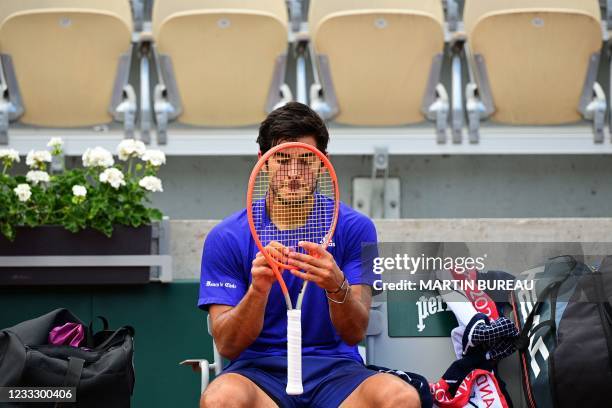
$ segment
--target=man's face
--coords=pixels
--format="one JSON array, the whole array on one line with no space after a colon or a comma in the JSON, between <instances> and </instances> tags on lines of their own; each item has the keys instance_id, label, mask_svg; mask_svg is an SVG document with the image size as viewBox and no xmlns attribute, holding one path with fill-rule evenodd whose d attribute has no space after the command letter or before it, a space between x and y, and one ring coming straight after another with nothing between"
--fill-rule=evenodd
<instances>
[{"instance_id":1,"label":"man's face","mask_svg":"<svg viewBox=\"0 0 612 408\"><path fill-rule=\"evenodd\" d=\"M301 148L292 148L277 153L268 160L267 168L269 173L270 187L272 191L274 200L279 200L285 204L300 204L312 199L322 164L319 158L309 150ZM301 137L295 140L312 146L316 147L316 141L312 136Z\"/></svg>"}]
</instances>

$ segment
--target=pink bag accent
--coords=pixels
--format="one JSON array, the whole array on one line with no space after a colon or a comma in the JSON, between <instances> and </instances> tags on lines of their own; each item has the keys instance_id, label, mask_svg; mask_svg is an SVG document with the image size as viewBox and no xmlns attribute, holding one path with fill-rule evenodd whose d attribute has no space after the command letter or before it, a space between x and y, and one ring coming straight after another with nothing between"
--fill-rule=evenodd
<instances>
[{"instance_id":1,"label":"pink bag accent","mask_svg":"<svg viewBox=\"0 0 612 408\"><path fill-rule=\"evenodd\" d=\"M76 323L70 322L63 325L53 328L49 334L49 344L56 345L69 345L74 347L78 347L84 339L84 334L85 334L83 325Z\"/></svg>"}]
</instances>

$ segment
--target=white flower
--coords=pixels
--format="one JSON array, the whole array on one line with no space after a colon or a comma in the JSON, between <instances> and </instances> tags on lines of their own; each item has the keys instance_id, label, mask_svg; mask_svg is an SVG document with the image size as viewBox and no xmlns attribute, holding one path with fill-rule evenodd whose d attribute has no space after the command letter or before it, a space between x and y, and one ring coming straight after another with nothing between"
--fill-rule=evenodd
<instances>
[{"instance_id":1,"label":"white flower","mask_svg":"<svg viewBox=\"0 0 612 408\"><path fill-rule=\"evenodd\" d=\"M83 186L81 185L74 185L72 188L73 195L77 197L85 197L87 193L87 189Z\"/></svg>"},{"instance_id":2,"label":"white flower","mask_svg":"<svg viewBox=\"0 0 612 408\"><path fill-rule=\"evenodd\" d=\"M33 171L29 171L26 175L26 180L34 185L36 185L42 182L49 182L50 178L48 173L44 171L37 171L31 170Z\"/></svg>"},{"instance_id":3,"label":"white flower","mask_svg":"<svg viewBox=\"0 0 612 408\"><path fill-rule=\"evenodd\" d=\"M151 149L145 151L141 158L144 161L156 167L160 166L166 163L166 157L164 153L160 150L155 150Z\"/></svg>"},{"instance_id":4,"label":"white flower","mask_svg":"<svg viewBox=\"0 0 612 408\"><path fill-rule=\"evenodd\" d=\"M124 175L119 169L113 168L108 168L101 173L99 177L99 181L103 183L109 183L113 188L117 189L121 186L125 185Z\"/></svg>"},{"instance_id":5,"label":"white flower","mask_svg":"<svg viewBox=\"0 0 612 408\"><path fill-rule=\"evenodd\" d=\"M34 167L38 167L46 162L51 162L52 158L50 151L44 150L36 151L30 150L26 157L26 163L30 168Z\"/></svg>"},{"instance_id":6,"label":"white flower","mask_svg":"<svg viewBox=\"0 0 612 408\"><path fill-rule=\"evenodd\" d=\"M18 151L14 149L0 149L0 160L2 160L12 162L20 162L20 159Z\"/></svg>"},{"instance_id":7,"label":"white flower","mask_svg":"<svg viewBox=\"0 0 612 408\"><path fill-rule=\"evenodd\" d=\"M103 148L98 146L93 149L87 149L82 156L83 165L86 167L101 167L108 168L114 164L114 160L111 153L107 150Z\"/></svg>"},{"instance_id":8,"label":"white flower","mask_svg":"<svg viewBox=\"0 0 612 408\"><path fill-rule=\"evenodd\" d=\"M117 148L117 152L120 160L125 161L134 156L136 157L140 157L145 153L146 147L144 143L140 141L133 139L126 139L119 143Z\"/></svg>"},{"instance_id":9,"label":"white flower","mask_svg":"<svg viewBox=\"0 0 612 408\"><path fill-rule=\"evenodd\" d=\"M31 190L29 185L27 184L20 184L15 188L12 190L17 194L19 201L25 202L29 200L31 196Z\"/></svg>"},{"instance_id":10,"label":"white flower","mask_svg":"<svg viewBox=\"0 0 612 408\"><path fill-rule=\"evenodd\" d=\"M58 149L62 147L64 143L62 139L58 137L52 137L49 142L48 141L47 147L55 148L59 148Z\"/></svg>"},{"instance_id":11,"label":"white flower","mask_svg":"<svg viewBox=\"0 0 612 408\"><path fill-rule=\"evenodd\" d=\"M139 185L149 191L154 192L163 192L162 183L162 181L158 178L154 176L145 176L147 177L143 177L139 182Z\"/></svg>"}]
</instances>

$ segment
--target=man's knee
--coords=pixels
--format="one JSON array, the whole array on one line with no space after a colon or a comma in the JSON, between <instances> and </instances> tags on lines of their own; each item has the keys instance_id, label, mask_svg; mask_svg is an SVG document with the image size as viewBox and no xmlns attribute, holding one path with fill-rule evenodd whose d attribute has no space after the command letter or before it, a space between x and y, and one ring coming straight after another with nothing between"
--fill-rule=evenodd
<instances>
[{"instance_id":1,"label":"man's knee","mask_svg":"<svg viewBox=\"0 0 612 408\"><path fill-rule=\"evenodd\" d=\"M380 381L378 388L376 386L376 402L373 406L382 407L386 407L417 408L421 407L420 397L416 389L412 386L397 377L387 374L385 374L376 379Z\"/></svg>"},{"instance_id":2,"label":"man's knee","mask_svg":"<svg viewBox=\"0 0 612 408\"><path fill-rule=\"evenodd\" d=\"M209 408L214 407L229 408L248 407L250 398L248 385L239 379L232 375L225 375L213 381L202 394L200 400L200 408Z\"/></svg>"},{"instance_id":3,"label":"man's knee","mask_svg":"<svg viewBox=\"0 0 612 408\"><path fill-rule=\"evenodd\" d=\"M200 408L218 407L222 407L224 402L225 402L221 394L217 392L214 392L209 389L202 393L200 400Z\"/></svg>"},{"instance_id":4,"label":"man's knee","mask_svg":"<svg viewBox=\"0 0 612 408\"><path fill-rule=\"evenodd\" d=\"M208 389L201 395L200 402L200 408L231 408L248 407L248 397L243 390L234 390L230 392L228 388L220 388L216 389Z\"/></svg>"},{"instance_id":5,"label":"man's knee","mask_svg":"<svg viewBox=\"0 0 612 408\"><path fill-rule=\"evenodd\" d=\"M385 406L395 407L416 408L420 408L421 406L420 397L416 389L410 385L406 383L392 387L394 388L389 394L390 397Z\"/></svg>"}]
</instances>

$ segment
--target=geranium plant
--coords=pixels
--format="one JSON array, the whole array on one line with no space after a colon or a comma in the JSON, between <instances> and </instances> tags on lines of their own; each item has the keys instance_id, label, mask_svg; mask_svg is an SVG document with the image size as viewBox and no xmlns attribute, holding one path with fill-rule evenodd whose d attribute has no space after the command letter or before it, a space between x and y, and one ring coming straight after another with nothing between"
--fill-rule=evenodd
<instances>
[{"instance_id":1,"label":"geranium plant","mask_svg":"<svg viewBox=\"0 0 612 408\"><path fill-rule=\"evenodd\" d=\"M49 175L48 168L54 157L61 158L63 142L60 138L52 138L47 145L48 150L30 151L25 158L29 171L24 175L12 175L11 167L20 160L19 153L12 149L0 149L0 232L11 241L16 237L16 228L21 226L34 227L45 225L59 225L73 232L88 228L96 229L111 237L114 225L137 227L162 219L161 211L150 207L149 193L163 191L161 180L155 175L166 160L164 153L158 150L148 150L142 141L127 139L120 142L117 148L118 162L109 151L100 147L86 150L82 157L83 168L66 169Z\"/></svg>"}]
</instances>

